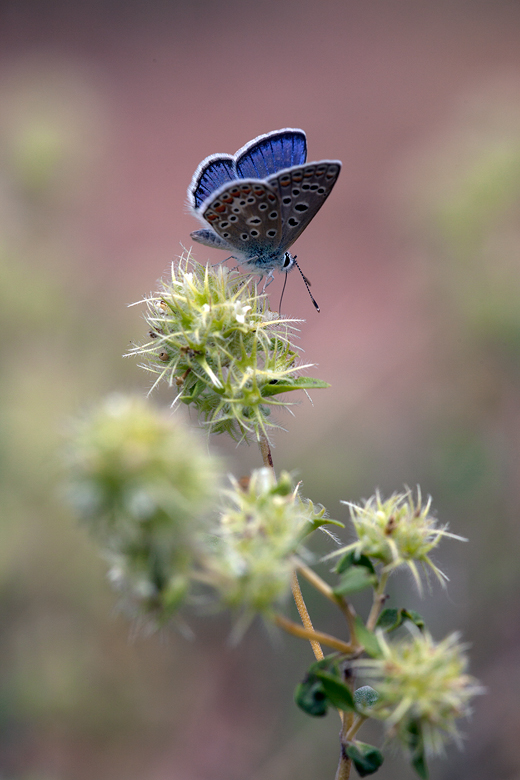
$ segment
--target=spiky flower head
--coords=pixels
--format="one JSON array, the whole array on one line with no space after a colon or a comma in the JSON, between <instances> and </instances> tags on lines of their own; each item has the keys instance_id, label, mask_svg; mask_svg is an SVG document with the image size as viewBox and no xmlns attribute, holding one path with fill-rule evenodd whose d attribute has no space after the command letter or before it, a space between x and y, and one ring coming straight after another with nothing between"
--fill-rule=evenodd
<instances>
[{"instance_id":1,"label":"spiky flower head","mask_svg":"<svg viewBox=\"0 0 520 780\"><path fill-rule=\"evenodd\" d=\"M381 653L379 657L354 661L377 692L378 698L369 710L370 716L385 721L389 737L398 739L404 747L414 752L423 747L426 754L440 754L446 741L461 741L456 720L471 714L470 701L475 695L483 693L483 689L475 678L467 673L468 662L465 647L459 640L459 634L453 633L437 644L428 632L424 632L390 645L382 631L377 631Z\"/></svg>"},{"instance_id":2,"label":"spiky flower head","mask_svg":"<svg viewBox=\"0 0 520 780\"><path fill-rule=\"evenodd\" d=\"M253 472L245 488L232 479L232 488L226 492L224 506L211 559L208 563L213 585L225 605L240 610L245 622L258 612L267 615L282 602L290 591L292 574L295 566L295 553L302 552L301 543L304 537L314 529L331 521L325 519L325 508L315 508L312 502L301 499L288 474L284 472L277 481L271 468L263 468Z\"/></svg>"},{"instance_id":3,"label":"spiky flower head","mask_svg":"<svg viewBox=\"0 0 520 780\"><path fill-rule=\"evenodd\" d=\"M358 538L355 542L334 553L336 555L353 550L357 556L365 555L383 564L383 570L386 574L401 566L407 566L412 573L420 592L422 587L416 563L420 563L426 571L432 570L444 586L447 577L432 561L429 556L431 552L445 536L464 541L463 538L447 531L448 525L440 526L436 518L430 514L431 498L423 504L419 488L415 499L411 491L393 494L390 498L383 500L379 492L361 504L345 502L350 508L350 516Z\"/></svg>"},{"instance_id":4,"label":"spiky flower head","mask_svg":"<svg viewBox=\"0 0 520 780\"><path fill-rule=\"evenodd\" d=\"M126 594L143 610L155 614L160 621L181 603L188 589L190 572L198 542L198 535L207 525L206 510L216 491L218 466L194 433L185 428L178 419L162 413L140 398L113 394L76 424L70 440L70 499L111 563L110 578L115 586Z\"/></svg>"},{"instance_id":5,"label":"spiky flower head","mask_svg":"<svg viewBox=\"0 0 520 780\"><path fill-rule=\"evenodd\" d=\"M291 342L295 337L295 320L282 318L269 311L265 295L259 295L249 277L241 276L223 266L217 268L200 265L186 253L172 267L170 280L163 282L159 292L146 298L147 312L145 316L149 329L150 340L130 352L146 358L145 368L157 376L153 387L163 380L175 389L177 400L194 407L211 433L228 432L236 441L251 436L258 439L265 435L270 427L279 427L269 418L272 406L289 407L289 402L279 400L279 394L292 390L329 386L323 382L298 375L310 365L301 365Z\"/></svg>"}]
</instances>

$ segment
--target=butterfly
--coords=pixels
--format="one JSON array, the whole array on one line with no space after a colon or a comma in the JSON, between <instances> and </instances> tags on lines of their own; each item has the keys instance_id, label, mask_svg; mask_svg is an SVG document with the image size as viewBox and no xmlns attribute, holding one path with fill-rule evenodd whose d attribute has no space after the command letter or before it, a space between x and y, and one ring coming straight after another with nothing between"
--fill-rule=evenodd
<instances>
[{"instance_id":1,"label":"butterfly","mask_svg":"<svg viewBox=\"0 0 520 780\"><path fill-rule=\"evenodd\" d=\"M188 202L191 212L204 223L204 228L191 232L191 237L199 243L226 251L250 272L271 277L266 285L274 278L273 270L289 272L296 264L308 288L309 282L299 268L294 256L288 251L319 210L332 190L341 170L341 162L337 160L324 160L308 163L306 135L302 129L283 128L257 137L238 150L234 155L214 154L204 159L197 168L188 189Z\"/></svg>"}]
</instances>

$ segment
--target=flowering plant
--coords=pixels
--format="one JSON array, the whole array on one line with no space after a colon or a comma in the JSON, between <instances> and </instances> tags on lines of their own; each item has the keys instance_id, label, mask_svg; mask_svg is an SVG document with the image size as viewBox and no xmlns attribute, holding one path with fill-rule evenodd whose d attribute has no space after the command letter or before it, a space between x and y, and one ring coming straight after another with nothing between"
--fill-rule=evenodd
<instances>
[{"instance_id":1,"label":"flowering plant","mask_svg":"<svg viewBox=\"0 0 520 780\"><path fill-rule=\"evenodd\" d=\"M250 280L225 269L202 266L185 254L157 293L145 299L148 339L130 351L155 378L153 387L162 382L175 391L171 402L192 407L208 434L227 433L236 440L257 440L263 464L244 480L230 479L225 487L222 464L175 415L165 415L141 399L113 395L76 424L71 438L69 494L77 510L100 544L109 563L109 578L133 616L153 627L181 621L202 602L235 612L234 635L237 640L255 616L311 643L316 660L296 689L296 702L309 716L324 716L330 707L337 709L342 723L337 780L347 780L353 764L361 777L377 772L384 760L380 748L359 741L357 734L367 720L383 721L387 740L401 744L420 778L428 778L426 756L440 753L447 740L461 741L457 721L470 713L471 698L483 690L467 672L466 648L455 633L435 643L419 614L406 607L386 607L388 578L400 569L409 569L419 591L423 591L420 570L433 572L443 585L446 578L430 556L443 538L459 539L431 514L431 502L408 490L385 499L378 493L360 504L348 502L354 540L325 557L338 558L330 585L311 568L315 561L305 543L314 531L344 524L328 517L324 507L304 498L288 473L275 474L269 438L279 425L273 415L280 408L291 408L285 394L327 387L327 383L304 375L311 365L301 363L295 341L297 322L275 314ZM299 589L300 576L337 607L345 620L345 635L337 637L315 629ZM349 596L364 589L372 592L372 605L365 619L356 613ZM292 592L302 623L291 621L283 612ZM334 652L324 657L322 645ZM336 537L328 531L331 546Z\"/></svg>"}]
</instances>

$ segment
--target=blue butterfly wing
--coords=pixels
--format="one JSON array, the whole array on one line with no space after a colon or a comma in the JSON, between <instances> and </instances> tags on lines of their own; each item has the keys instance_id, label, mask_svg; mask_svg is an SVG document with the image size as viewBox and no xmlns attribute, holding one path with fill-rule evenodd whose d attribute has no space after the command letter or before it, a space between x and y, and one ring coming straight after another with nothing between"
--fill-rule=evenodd
<instances>
[{"instance_id":1,"label":"blue butterfly wing","mask_svg":"<svg viewBox=\"0 0 520 780\"><path fill-rule=\"evenodd\" d=\"M305 132L298 129L285 128L255 138L239 150L235 155L237 172L240 177L262 179L279 171L297 165L302 165L306 162L307 149Z\"/></svg>"},{"instance_id":2,"label":"blue butterfly wing","mask_svg":"<svg viewBox=\"0 0 520 780\"><path fill-rule=\"evenodd\" d=\"M237 179L237 174L234 156L221 154L214 154L202 161L193 175L192 181L188 189L188 197L190 205L197 211L201 205L212 193L223 185L229 182Z\"/></svg>"}]
</instances>

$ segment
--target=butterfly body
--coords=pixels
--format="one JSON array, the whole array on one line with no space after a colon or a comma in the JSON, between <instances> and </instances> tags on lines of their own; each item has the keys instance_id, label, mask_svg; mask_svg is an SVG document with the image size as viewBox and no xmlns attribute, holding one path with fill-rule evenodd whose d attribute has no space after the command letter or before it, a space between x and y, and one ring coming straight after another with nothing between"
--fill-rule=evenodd
<instances>
[{"instance_id":1,"label":"butterfly body","mask_svg":"<svg viewBox=\"0 0 520 780\"><path fill-rule=\"evenodd\" d=\"M225 250L248 270L261 276L272 275L273 270L289 271L296 262L288 250L310 222L327 198L339 175L341 164L337 159L306 163L306 137L302 130L286 128L255 138L234 155L211 155L198 166L188 190L189 204L194 215L202 221L205 227L190 234L199 243Z\"/></svg>"}]
</instances>

